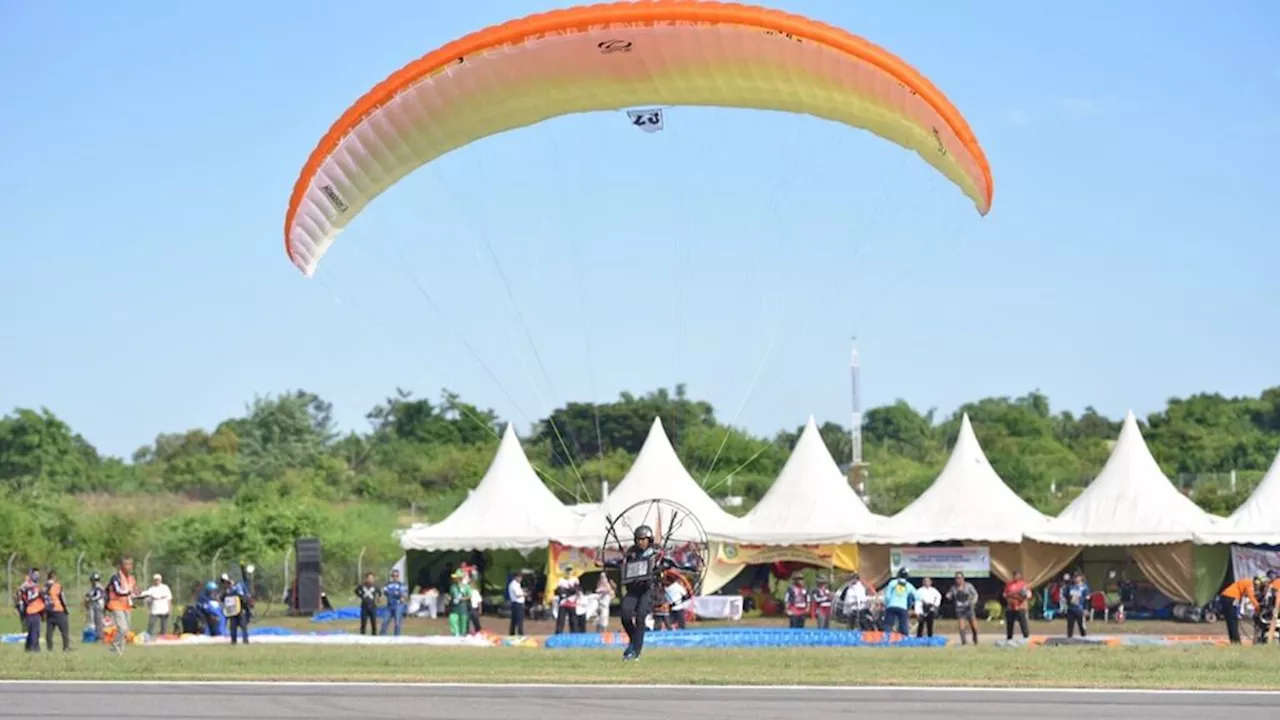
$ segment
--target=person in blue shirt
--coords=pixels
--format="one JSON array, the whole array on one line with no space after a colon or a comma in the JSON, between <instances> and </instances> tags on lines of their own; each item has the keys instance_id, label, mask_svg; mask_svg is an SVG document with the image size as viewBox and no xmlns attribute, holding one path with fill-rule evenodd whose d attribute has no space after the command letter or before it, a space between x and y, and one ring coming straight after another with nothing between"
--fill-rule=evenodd
<instances>
[{"instance_id":1,"label":"person in blue shirt","mask_svg":"<svg viewBox=\"0 0 1280 720\"><path fill-rule=\"evenodd\" d=\"M399 571L394 569L390 572L390 579L383 589L383 594L386 599L387 607L387 614L382 621L381 633L384 637L387 633L388 625L394 622L394 635L401 636L402 624L406 609L407 592L405 587L401 581Z\"/></svg>"},{"instance_id":2,"label":"person in blue shirt","mask_svg":"<svg viewBox=\"0 0 1280 720\"><path fill-rule=\"evenodd\" d=\"M910 636L908 620L908 609L914 606L917 594L916 589L908 580L909 574L907 568L901 568L896 578L892 579L884 588L883 593L885 608L885 631L895 631L904 636Z\"/></svg>"},{"instance_id":3,"label":"person in blue shirt","mask_svg":"<svg viewBox=\"0 0 1280 720\"><path fill-rule=\"evenodd\" d=\"M244 644L249 644L249 622L247 596L247 590L242 582L233 582L225 572L221 577L221 581L223 589L220 597L223 613L227 619L231 645L236 645L238 639L242 639Z\"/></svg>"},{"instance_id":4,"label":"person in blue shirt","mask_svg":"<svg viewBox=\"0 0 1280 720\"><path fill-rule=\"evenodd\" d=\"M1074 637L1074 631L1077 627L1082 638L1087 636L1084 617L1092 592L1081 572L1077 571L1073 574L1070 584L1063 589L1063 601L1066 607L1067 629L1067 638Z\"/></svg>"}]
</instances>

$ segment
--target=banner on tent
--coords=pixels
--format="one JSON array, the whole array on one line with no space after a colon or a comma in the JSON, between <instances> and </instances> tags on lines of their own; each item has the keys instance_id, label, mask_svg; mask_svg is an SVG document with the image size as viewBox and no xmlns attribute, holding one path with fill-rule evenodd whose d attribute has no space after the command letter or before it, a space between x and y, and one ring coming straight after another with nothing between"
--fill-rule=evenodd
<instances>
[{"instance_id":1,"label":"banner on tent","mask_svg":"<svg viewBox=\"0 0 1280 720\"><path fill-rule=\"evenodd\" d=\"M858 549L856 544L796 546L771 546L725 543L720 545L716 554L718 561L733 565L760 565L780 562L789 563L800 563L823 567L833 567L845 570L856 570L858 566Z\"/></svg>"},{"instance_id":2,"label":"banner on tent","mask_svg":"<svg viewBox=\"0 0 1280 720\"><path fill-rule=\"evenodd\" d=\"M555 542L551 542L548 549L547 590L548 598L553 592L562 577L579 577L585 573L599 569L599 549L570 547Z\"/></svg>"},{"instance_id":3,"label":"banner on tent","mask_svg":"<svg viewBox=\"0 0 1280 720\"><path fill-rule=\"evenodd\" d=\"M950 577L960 571L970 578L990 578L990 557L989 548L985 546L973 546L971 547L893 547L890 551L890 573L896 575L904 566L913 577Z\"/></svg>"},{"instance_id":4,"label":"banner on tent","mask_svg":"<svg viewBox=\"0 0 1280 720\"><path fill-rule=\"evenodd\" d=\"M1272 570L1280 571L1280 551L1231 545L1231 558L1234 577L1238 579L1249 577L1254 577Z\"/></svg>"}]
</instances>

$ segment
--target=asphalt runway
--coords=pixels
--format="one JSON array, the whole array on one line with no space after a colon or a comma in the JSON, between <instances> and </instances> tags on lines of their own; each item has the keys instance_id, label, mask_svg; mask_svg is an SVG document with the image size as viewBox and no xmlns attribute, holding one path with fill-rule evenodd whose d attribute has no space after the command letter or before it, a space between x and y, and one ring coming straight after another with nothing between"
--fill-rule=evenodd
<instances>
[{"instance_id":1,"label":"asphalt runway","mask_svg":"<svg viewBox=\"0 0 1280 720\"><path fill-rule=\"evenodd\" d=\"M1166 720L1214 717L1280 718L1280 693L1096 691L850 688L794 688L594 686L493 686L327 683L41 683L15 682L0 684L0 718L70 718L92 720L135 718L270 720L371 720L396 718L490 720L556 717L588 718L610 714L648 718L829 720L849 718L899 720L904 717L993 718Z\"/></svg>"}]
</instances>

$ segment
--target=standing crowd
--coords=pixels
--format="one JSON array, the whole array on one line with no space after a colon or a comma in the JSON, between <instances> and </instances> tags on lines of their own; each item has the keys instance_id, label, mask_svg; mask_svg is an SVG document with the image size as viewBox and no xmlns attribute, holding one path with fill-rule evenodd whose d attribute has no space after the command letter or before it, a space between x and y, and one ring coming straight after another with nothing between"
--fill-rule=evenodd
<instances>
[{"instance_id":1,"label":"standing crowd","mask_svg":"<svg viewBox=\"0 0 1280 720\"><path fill-rule=\"evenodd\" d=\"M234 646L240 640L247 644L253 601L249 587L253 566L244 567L245 581L235 582L224 572L219 583L209 582L195 604L189 606L181 621L173 618L174 594L160 574L152 575L150 586L140 590L133 573L134 561L126 555L118 563L115 572L104 587L98 572L89 575L89 587L82 600L85 613L86 637L96 642L105 642L113 653L122 653L132 634L132 612L136 601L146 602L149 612L146 634L154 637L169 635L171 631L200 632L202 625L215 635L225 620ZM55 630L60 636L62 651L70 651L70 611L57 571L49 569L42 584L39 568L32 568L12 599L26 635L25 648L27 652L39 652L41 630L45 632L46 648L53 651Z\"/></svg>"}]
</instances>

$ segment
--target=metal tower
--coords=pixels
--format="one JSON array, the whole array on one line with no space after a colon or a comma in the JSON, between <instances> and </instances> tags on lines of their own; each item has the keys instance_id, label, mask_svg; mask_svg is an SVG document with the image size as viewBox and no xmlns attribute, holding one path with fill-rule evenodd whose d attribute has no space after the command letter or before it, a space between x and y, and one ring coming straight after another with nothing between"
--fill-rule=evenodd
<instances>
[{"instance_id":1,"label":"metal tower","mask_svg":"<svg viewBox=\"0 0 1280 720\"><path fill-rule=\"evenodd\" d=\"M849 472L849 481L851 486L865 501L867 497L866 486L866 470L867 464L863 461L862 446L862 413L860 397L860 359L855 336L852 340L852 347L850 365L852 394L851 399L852 421L850 430L851 440L851 462Z\"/></svg>"}]
</instances>

